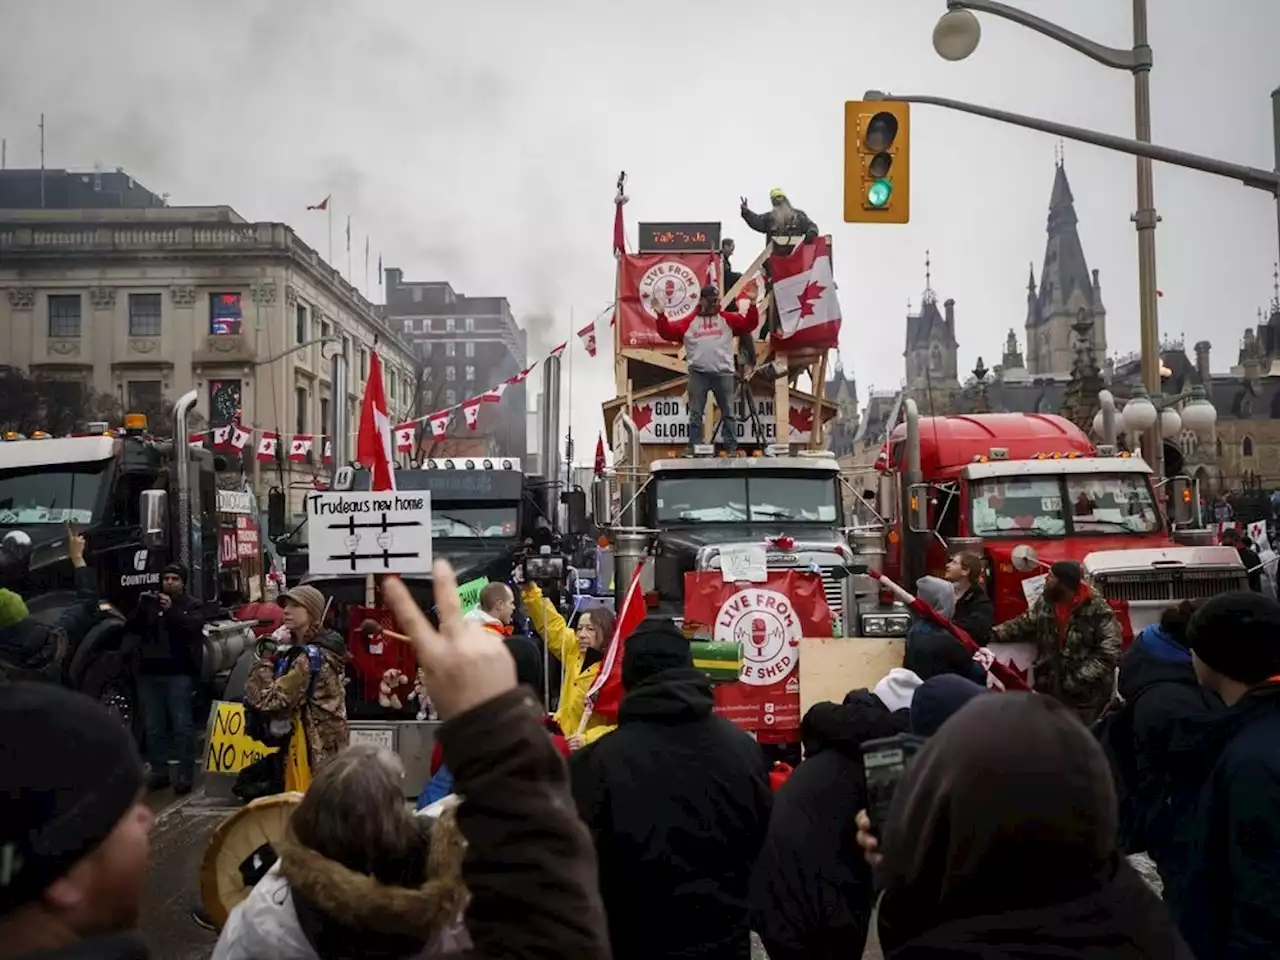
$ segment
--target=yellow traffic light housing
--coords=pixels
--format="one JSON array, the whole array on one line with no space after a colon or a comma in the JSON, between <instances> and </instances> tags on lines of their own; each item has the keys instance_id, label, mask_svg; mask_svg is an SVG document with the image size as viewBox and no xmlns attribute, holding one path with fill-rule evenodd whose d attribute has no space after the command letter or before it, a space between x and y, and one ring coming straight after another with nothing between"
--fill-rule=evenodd
<instances>
[{"instance_id":1,"label":"yellow traffic light housing","mask_svg":"<svg viewBox=\"0 0 1280 960\"><path fill-rule=\"evenodd\" d=\"M845 112L844 195L844 221L851 223L908 223L910 215L909 147L910 143L909 104L889 101L847 101Z\"/></svg>"}]
</instances>

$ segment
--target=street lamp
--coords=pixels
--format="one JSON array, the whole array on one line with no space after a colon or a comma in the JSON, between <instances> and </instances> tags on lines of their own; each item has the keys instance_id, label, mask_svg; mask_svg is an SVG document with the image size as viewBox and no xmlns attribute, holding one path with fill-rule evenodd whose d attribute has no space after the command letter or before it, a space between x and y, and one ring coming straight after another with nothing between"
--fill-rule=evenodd
<instances>
[{"instance_id":1,"label":"street lamp","mask_svg":"<svg viewBox=\"0 0 1280 960\"><path fill-rule=\"evenodd\" d=\"M1217 418L1217 412L1202 386L1197 384L1177 395L1157 397L1154 401L1141 385L1135 385L1130 398L1119 415L1120 422L1127 429L1135 433L1144 432L1159 422L1163 436L1177 436L1184 429L1189 429L1203 440L1211 439ZM1108 409L1114 410L1115 401L1110 391L1103 390L1099 398L1103 408L1095 416L1092 424L1093 432L1104 443L1115 445L1115 437L1107 434L1106 416Z\"/></svg>"},{"instance_id":2,"label":"street lamp","mask_svg":"<svg viewBox=\"0 0 1280 960\"><path fill-rule=\"evenodd\" d=\"M1135 86L1135 139L1142 143L1151 143L1149 75L1154 60L1147 39L1147 0L1133 0L1134 46L1129 50L1106 47L1042 18L996 0L947 0L947 12L941 17L933 32L934 47L940 56L952 62L966 58L975 51L981 38L981 26L973 11L997 16L1025 26L1077 51L1106 66L1133 73ZM1160 392L1156 259L1154 231L1159 220L1154 205L1151 159L1142 156L1137 159L1137 211L1131 216L1139 235L1140 351L1143 386L1153 395ZM1144 448L1151 450L1151 466L1158 475L1163 472L1163 453L1159 437L1153 433L1144 438ZM1148 429L1155 426L1154 417Z\"/></svg>"}]
</instances>

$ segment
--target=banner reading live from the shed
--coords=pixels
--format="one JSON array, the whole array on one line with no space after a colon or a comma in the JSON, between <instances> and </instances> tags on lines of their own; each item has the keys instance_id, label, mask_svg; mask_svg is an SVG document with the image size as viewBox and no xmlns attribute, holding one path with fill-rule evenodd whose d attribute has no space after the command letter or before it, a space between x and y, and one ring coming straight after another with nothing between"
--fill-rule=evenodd
<instances>
[{"instance_id":1,"label":"banner reading live from the shed","mask_svg":"<svg viewBox=\"0 0 1280 960\"><path fill-rule=\"evenodd\" d=\"M649 301L655 296L663 303L665 312L670 319L678 321L688 317L695 309L702 285L715 282L713 263L716 254L683 252L646 255L625 255L621 260L618 317L620 344L625 347L678 349L679 345L664 340L656 332L655 315Z\"/></svg>"},{"instance_id":2,"label":"banner reading live from the shed","mask_svg":"<svg viewBox=\"0 0 1280 960\"><path fill-rule=\"evenodd\" d=\"M801 636L831 636L832 619L819 574L795 571L771 571L766 582L758 584L725 583L720 571L685 573L685 624L707 628L715 641L741 643L743 664L737 682L714 684L715 711L740 727L772 740L764 735L799 730L800 718L798 658Z\"/></svg>"}]
</instances>

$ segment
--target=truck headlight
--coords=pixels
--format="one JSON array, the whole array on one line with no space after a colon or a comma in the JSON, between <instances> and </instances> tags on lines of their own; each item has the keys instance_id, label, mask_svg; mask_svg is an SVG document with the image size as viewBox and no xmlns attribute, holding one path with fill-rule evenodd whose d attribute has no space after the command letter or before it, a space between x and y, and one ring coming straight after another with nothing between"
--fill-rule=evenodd
<instances>
[{"instance_id":1,"label":"truck headlight","mask_svg":"<svg viewBox=\"0 0 1280 960\"><path fill-rule=\"evenodd\" d=\"M896 637L905 635L910 625L910 617L902 614L886 614L884 615L870 615L862 617L862 628L864 636L875 637Z\"/></svg>"}]
</instances>

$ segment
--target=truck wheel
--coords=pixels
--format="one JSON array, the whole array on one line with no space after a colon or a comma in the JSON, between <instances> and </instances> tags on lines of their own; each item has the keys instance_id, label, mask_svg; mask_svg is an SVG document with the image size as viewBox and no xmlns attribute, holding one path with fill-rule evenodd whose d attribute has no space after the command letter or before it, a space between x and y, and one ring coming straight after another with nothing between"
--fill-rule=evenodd
<instances>
[{"instance_id":1,"label":"truck wheel","mask_svg":"<svg viewBox=\"0 0 1280 960\"><path fill-rule=\"evenodd\" d=\"M125 726L130 729L136 740L141 743L142 717L137 695L136 684L124 658L116 651L102 651L89 663L80 687L81 692L99 701Z\"/></svg>"}]
</instances>

